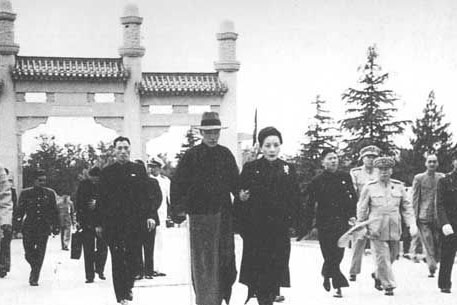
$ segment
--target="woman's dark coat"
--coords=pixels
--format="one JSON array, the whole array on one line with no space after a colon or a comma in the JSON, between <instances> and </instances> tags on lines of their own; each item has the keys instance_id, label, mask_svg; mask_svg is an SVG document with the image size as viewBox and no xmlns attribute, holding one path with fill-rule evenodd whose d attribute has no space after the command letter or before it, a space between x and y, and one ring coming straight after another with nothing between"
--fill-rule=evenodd
<instances>
[{"instance_id":1,"label":"woman's dark coat","mask_svg":"<svg viewBox=\"0 0 457 305\"><path fill-rule=\"evenodd\" d=\"M248 201L242 202L238 197L235 201L235 209L236 223L243 239L243 254L240 273L240 282L248 286L250 291L250 296L260 288L276 290L280 287L290 287L289 267L290 247L289 228L297 228L298 215L301 215L300 195L294 168L285 161L278 159L272 162L262 158L245 164L241 173L240 184L241 189L250 191L250 197Z\"/></svg>"}]
</instances>

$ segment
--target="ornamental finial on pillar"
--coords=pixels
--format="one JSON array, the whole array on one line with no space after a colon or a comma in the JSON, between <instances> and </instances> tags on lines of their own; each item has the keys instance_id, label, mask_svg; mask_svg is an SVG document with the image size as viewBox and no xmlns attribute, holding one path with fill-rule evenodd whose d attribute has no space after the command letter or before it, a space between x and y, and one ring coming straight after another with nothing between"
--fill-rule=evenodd
<instances>
[{"instance_id":1,"label":"ornamental finial on pillar","mask_svg":"<svg viewBox=\"0 0 457 305\"><path fill-rule=\"evenodd\" d=\"M139 13L139 9L137 5L133 3L130 3L125 6L123 14L121 18L121 23L123 27L123 44L119 50L120 56L137 57L142 57L145 52L145 48L141 46L141 26L143 19Z\"/></svg>"},{"instance_id":2,"label":"ornamental finial on pillar","mask_svg":"<svg viewBox=\"0 0 457 305\"><path fill-rule=\"evenodd\" d=\"M240 67L240 63L236 58L236 42L238 35L235 31L235 27L233 21L226 20L221 23L220 28L220 32L216 34L218 42L219 54L219 59L215 63L215 68L217 71L234 72L238 71Z\"/></svg>"},{"instance_id":3,"label":"ornamental finial on pillar","mask_svg":"<svg viewBox=\"0 0 457 305\"><path fill-rule=\"evenodd\" d=\"M19 51L19 46L14 41L14 22L16 18L16 14L13 12L12 7L11 1L7 0L0 0L0 55L16 55Z\"/></svg>"}]
</instances>

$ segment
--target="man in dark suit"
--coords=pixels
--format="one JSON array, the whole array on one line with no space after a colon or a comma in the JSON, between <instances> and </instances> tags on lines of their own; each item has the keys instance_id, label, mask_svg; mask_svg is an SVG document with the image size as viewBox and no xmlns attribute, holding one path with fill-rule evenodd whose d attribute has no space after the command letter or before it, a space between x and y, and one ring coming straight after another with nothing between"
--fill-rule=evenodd
<instances>
[{"instance_id":1,"label":"man in dark suit","mask_svg":"<svg viewBox=\"0 0 457 305\"><path fill-rule=\"evenodd\" d=\"M78 187L76 195L76 211L77 227L82 229L83 239L84 259L85 265L86 283L93 283L94 281L95 273L97 273L100 279L105 280L104 271L105 265L107 258L107 246L103 239L96 236L95 231L96 209L96 202L99 197L99 185L100 173L101 171L99 167L94 167L89 172L89 178L81 181Z\"/></svg>"},{"instance_id":2,"label":"man in dark suit","mask_svg":"<svg viewBox=\"0 0 457 305\"><path fill-rule=\"evenodd\" d=\"M139 246L137 251L138 259L135 280L139 280L144 277L147 279L153 279L154 275L154 252L156 229L160 223L157 211L160 206L162 200L162 196L159 184L156 180L150 177L147 177L147 191L151 193L147 196L151 199L149 203L153 209L153 215L154 225L152 230L148 230L145 226L141 229ZM144 167L146 166L142 160L136 160L134 161ZM143 248L144 250L144 261L143 258Z\"/></svg>"},{"instance_id":3,"label":"man in dark suit","mask_svg":"<svg viewBox=\"0 0 457 305\"><path fill-rule=\"evenodd\" d=\"M22 234L23 232L23 244L25 252L25 258L31 267L31 271L28 283L32 286L38 286L38 281L46 250L48 237L51 233L55 235L59 234L59 222L57 205L55 192L51 189L44 187L46 183L46 176L44 171L40 170L36 170L34 174L34 186L23 190L19 197L18 209L13 213L15 219L18 224L22 224L22 221L25 215L26 217L23 224Z\"/></svg>"},{"instance_id":4,"label":"man in dark suit","mask_svg":"<svg viewBox=\"0 0 457 305\"><path fill-rule=\"evenodd\" d=\"M102 170L100 180L100 197L97 203L98 216L96 231L99 236L103 236L109 247L111 255L113 281L116 298L119 303L125 305L133 298L132 291L134 281L136 261L136 251L138 247L140 232L145 228L150 231L154 228L154 210L150 202L147 186L147 175L144 167L130 161L130 140L125 137L119 137L114 140L114 150L116 162Z\"/></svg>"},{"instance_id":5,"label":"man in dark suit","mask_svg":"<svg viewBox=\"0 0 457 305\"><path fill-rule=\"evenodd\" d=\"M439 271L438 285L443 293L451 293L451 275L457 249L457 165L457 154L454 153L452 163L453 167L453 171L438 181L437 188L437 206L438 226L441 232L443 233L441 247L441 261Z\"/></svg>"}]
</instances>

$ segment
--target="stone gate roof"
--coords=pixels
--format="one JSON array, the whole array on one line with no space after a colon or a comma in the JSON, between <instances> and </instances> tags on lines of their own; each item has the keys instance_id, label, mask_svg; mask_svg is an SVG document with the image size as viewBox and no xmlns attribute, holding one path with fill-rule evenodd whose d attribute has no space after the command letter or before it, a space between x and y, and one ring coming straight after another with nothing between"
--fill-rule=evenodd
<instances>
[{"instance_id":1,"label":"stone gate roof","mask_svg":"<svg viewBox=\"0 0 457 305\"><path fill-rule=\"evenodd\" d=\"M139 88L140 94L144 95L161 96L186 96L190 95L209 96L222 96L228 91L227 87L219 78L218 73L143 73L142 80Z\"/></svg>"},{"instance_id":2,"label":"stone gate roof","mask_svg":"<svg viewBox=\"0 0 457 305\"><path fill-rule=\"evenodd\" d=\"M12 72L13 79L18 80L54 80L58 81L63 80L126 80L128 77L128 72L125 68L122 62L122 58L82 58L60 57L41 57L17 56L15 66Z\"/></svg>"}]
</instances>

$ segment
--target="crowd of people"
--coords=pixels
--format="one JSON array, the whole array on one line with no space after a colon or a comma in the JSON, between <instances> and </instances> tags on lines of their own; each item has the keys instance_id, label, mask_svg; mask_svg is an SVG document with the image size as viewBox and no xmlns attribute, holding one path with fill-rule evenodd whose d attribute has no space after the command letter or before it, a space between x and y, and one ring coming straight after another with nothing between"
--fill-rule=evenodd
<instances>
[{"instance_id":1,"label":"crowd of people","mask_svg":"<svg viewBox=\"0 0 457 305\"><path fill-rule=\"evenodd\" d=\"M375 288L393 297L396 284L392 265L400 254L400 240L405 230L418 237L423 247L430 277L434 277L439 265L438 288L444 293L451 293L451 274L457 247L457 155L453 159L454 171L445 175L437 172L438 160L436 154L427 155L425 162L426 171L415 176L410 196L402 182L391 178L395 161L390 157L382 156L378 146L366 146L359 152L361 165L347 173L339 170L339 157L334 149L323 149L321 156L323 171L312 179L304 194L300 191L294 166L278 157L283 140L281 134L275 127L266 127L257 134L261 156L243 165L240 175L235 158L229 149L219 144L219 135L224 128L216 112L204 112L199 128L203 137L202 143L188 150L181 159L171 181L161 174L162 160L154 159L147 162L130 160L130 139L120 136L113 141L116 163L103 168L91 168L88 178L80 182L75 198L75 207L65 195L58 206L55 192L46 187L46 173L41 170L34 171L34 186L22 190L14 208L14 195L7 171L0 166L0 277L5 277L10 267L10 245L14 222L21 226L25 258L31 268L29 284L37 287L49 235L62 233L62 249L68 249L68 229L73 223L83 236L86 283L94 283L95 273L103 281L108 249L111 255L113 285L117 303L128 304L133 298L134 280L166 275L155 268L153 248L162 246L162 230L169 211L174 222L178 224L188 219L189 227L192 280L197 305L220 305L224 301L229 303L237 273L235 254L234 232L239 233L243 241L243 248L239 279L248 289L247 301L255 297L260 305L270 305L284 300L280 287L290 287L289 261L291 249L291 235L296 234L298 241L316 229L324 262L322 267L323 287L327 292L334 288L334 297L343 298L342 288L348 287L350 281L357 281L365 251L371 247L376 267L371 274ZM348 281L340 267L345 251L342 241L349 236L352 240L352 258ZM59 220L59 214L70 215Z\"/></svg>"}]
</instances>

